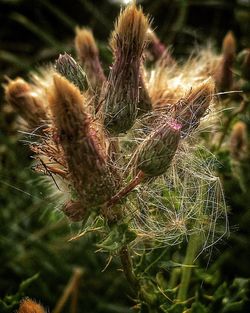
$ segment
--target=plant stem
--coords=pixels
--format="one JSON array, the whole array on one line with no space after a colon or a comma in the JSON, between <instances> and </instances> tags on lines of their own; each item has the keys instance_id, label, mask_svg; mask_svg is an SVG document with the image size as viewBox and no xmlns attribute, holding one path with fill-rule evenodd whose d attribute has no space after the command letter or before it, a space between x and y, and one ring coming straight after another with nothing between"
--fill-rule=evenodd
<instances>
[{"instance_id":1,"label":"plant stem","mask_svg":"<svg viewBox=\"0 0 250 313\"><path fill-rule=\"evenodd\" d=\"M127 280L135 292L137 292L138 291L139 283L133 271L133 269L131 257L127 246L124 246L120 251L120 256L121 262L125 276Z\"/></svg>"},{"instance_id":2,"label":"plant stem","mask_svg":"<svg viewBox=\"0 0 250 313\"><path fill-rule=\"evenodd\" d=\"M75 268L73 273L67 285L64 290L55 307L52 313L61 313L63 308L69 297L74 291L76 287L77 286L78 286L80 280L83 274L83 270L80 268Z\"/></svg>"},{"instance_id":3,"label":"plant stem","mask_svg":"<svg viewBox=\"0 0 250 313\"><path fill-rule=\"evenodd\" d=\"M173 268L170 275L169 284L168 284L170 289L172 289L176 287L178 283L181 272L181 271L180 267L176 267L178 268ZM177 263L180 263L180 256L178 252L175 252L172 258L173 261Z\"/></svg>"},{"instance_id":4,"label":"plant stem","mask_svg":"<svg viewBox=\"0 0 250 313\"><path fill-rule=\"evenodd\" d=\"M184 265L182 269L181 277L181 281L177 299L182 302L186 300L191 276L193 262L194 262L197 251L200 245L200 240L198 235L193 233L190 237L187 248L186 255L184 261Z\"/></svg>"},{"instance_id":5,"label":"plant stem","mask_svg":"<svg viewBox=\"0 0 250 313\"><path fill-rule=\"evenodd\" d=\"M114 206L118 202L124 197L128 194L138 185L144 180L145 176L145 174L141 171L139 171L139 172L135 178L126 186L110 199L106 206L109 207Z\"/></svg>"}]
</instances>

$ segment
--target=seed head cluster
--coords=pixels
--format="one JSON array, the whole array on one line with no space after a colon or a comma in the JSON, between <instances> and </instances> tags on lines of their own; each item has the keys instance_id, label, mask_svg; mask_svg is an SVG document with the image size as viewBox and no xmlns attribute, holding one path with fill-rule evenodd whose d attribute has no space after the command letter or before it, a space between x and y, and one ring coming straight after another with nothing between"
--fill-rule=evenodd
<instances>
[{"instance_id":1,"label":"seed head cluster","mask_svg":"<svg viewBox=\"0 0 250 313\"><path fill-rule=\"evenodd\" d=\"M111 35L110 44L113 55L113 63L106 77L100 62L98 48L91 31L85 28L76 28L75 43L78 61L67 54L60 55L54 66L29 83L19 78L5 84L6 99L17 111L26 123L26 127L35 135L39 134L30 146L36 157L36 170L47 174L60 185L66 186L68 196L62 207L62 212L73 222L85 220L93 211L110 220L125 221L137 232L137 238L157 240L165 244L176 242L195 231L199 231L204 237L204 241L208 245L215 241L216 223L218 219L226 220L225 205L219 181L212 169L213 160L207 162L207 154L201 148L202 139L198 136L204 122L209 123L210 112L214 110L214 94L217 87L214 78L219 78L215 68L221 68L219 60L233 58L232 38L226 39L223 58L204 57L204 53L195 57L182 66L178 64L150 28L149 18L133 3L122 10L115 24L115 28ZM156 62L151 70L146 69L147 56L153 56L150 61ZM221 235L225 233L225 229L220 231Z\"/></svg>"}]
</instances>

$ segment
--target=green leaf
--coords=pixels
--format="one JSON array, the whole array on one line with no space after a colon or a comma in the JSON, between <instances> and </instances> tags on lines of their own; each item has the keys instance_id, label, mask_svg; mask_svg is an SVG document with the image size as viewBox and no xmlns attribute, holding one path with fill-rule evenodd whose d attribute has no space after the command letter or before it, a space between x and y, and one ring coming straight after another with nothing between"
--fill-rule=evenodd
<instances>
[{"instance_id":1,"label":"green leaf","mask_svg":"<svg viewBox=\"0 0 250 313\"><path fill-rule=\"evenodd\" d=\"M182 267L190 267L188 268L192 267L192 268L197 266L193 265L187 265L175 262L171 260L168 261L165 261L160 263L160 267L163 269L167 269L167 270L171 268Z\"/></svg>"},{"instance_id":2,"label":"green leaf","mask_svg":"<svg viewBox=\"0 0 250 313\"><path fill-rule=\"evenodd\" d=\"M119 225L114 225L105 240L97 245L99 247L105 250L110 251L114 251L119 249L123 246L128 244L133 241L136 237L136 233L130 230L129 229L127 224L121 224Z\"/></svg>"},{"instance_id":3,"label":"green leaf","mask_svg":"<svg viewBox=\"0 0 250 313\"><path fill-rule=\"evenodd\" d=\"M12 295L7 295L2 299L0 299L0 312L3 313L12 313L17 307L20 301L25 295L25 291L34 281L38 279L39 275L39 273L36 273L36 274L29 278L23 281L20 285L18 290L16 294Z\"/></svg>"},{"instance_id":4,"label":"green leaf","mask_svg":"<svg viewBox=\"0 0 250 313\"><path fill-rule=\"evenodd\" d=\"M39 273L36 273L36 274L22 282L20 285L19 290L20 293L24 291L35 281L39 278Z\"/></svg>"},{"instance_id":5,"label":"green leaf","mask_svg":"<svg viewBox=\"0 0 250 313\"><path fill-rule=\"evenodd\" d=\"M184 311L184 304L180 303L171 305L171 306L168 304L164 303L164 304L160 306L161 310L165 313L183 313Z\"/></svg>"},{"instance_id":6,"label":"green leaf","mask_svg":"<svg viewBox=\"0 0 250 313\"><path fill-rule=\"evenodd\" d=\"M194 313L207 313L208 311L208 309L202 304L198 302L196 302L192 304L191 308L191 312Z\"/></svg>"}]
</instances>

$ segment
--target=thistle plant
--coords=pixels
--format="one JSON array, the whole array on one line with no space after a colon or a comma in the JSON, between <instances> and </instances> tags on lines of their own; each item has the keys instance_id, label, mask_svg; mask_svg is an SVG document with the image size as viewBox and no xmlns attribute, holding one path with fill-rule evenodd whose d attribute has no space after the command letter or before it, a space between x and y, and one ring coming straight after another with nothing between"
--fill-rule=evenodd
<instances>
[{"instance_id":1,"label":"thistle plant","mask_svg":"<svg viewBox=\"0 0 250 313\"><path fill-rule=\"evenodd\" d=\"M174 305L179 305L179 310L190 307L190 295L189 286L195 259L202 251L210 248L228 232L227 211L220 180L214 173L216 160L206 147L203 131L214 128L214 120L218 114L215 94L217 89L229 88L231 84L223 82L221 64L228 64L235 52L227 48L230 37L225 42L224 57L216 58L202 52L184 65L179 65L151 31L149 18L134 3L121 10L110 39L110 44L114 59L109 74L105 76L99 58L98 48L90 29L77 28L75 41L77 60L66 54L61 55L50 68L42 71L40 76L32 76L29 83L19 78L8 82L5 87L6 99L19 113L34 139L29 145L35 156L35 169L48 177L62 195L62 212L73 222L80 223L83 231L72 239L79 239L85 232L94 231L100 235L99 249L120 258L124 273L134 292L138 309L143 312L166 312ZM160 283L148 277L143 270L138 272L139 265L150 251L159 248L174 250L180 244L187 248L177 280L172 279L172 285L165 288L173 290L169 301ZM154 58L154 67L147 71L145 56L151 54Z\"/></svg>"}]
</instances>

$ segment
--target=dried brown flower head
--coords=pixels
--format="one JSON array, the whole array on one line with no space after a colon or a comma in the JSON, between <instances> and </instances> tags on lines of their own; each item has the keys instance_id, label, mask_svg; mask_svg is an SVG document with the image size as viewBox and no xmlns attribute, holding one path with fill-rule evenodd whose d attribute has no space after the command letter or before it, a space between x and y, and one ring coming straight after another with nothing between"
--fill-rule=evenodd
<instances>
[{"instance_id":1,"label":"dried brown flower head","mask_svg":"<svg viewBox=\"0 0 250 313\"><path fill-rule=\"evenodd\" d=\"M99 52L94 38L91 30L87 28L78 28L77 26L76 30L75 45L78 56L81 64L82 64L83 68L86 73L90 83L91 87L95 90L99 92L102 86L106 79L99 59Z\"/></svg>"},{"instance_id":2,"label":"dried brown flower head","mask_svg":"<svg viewBox=\"0 0 250 313\"><path fill-rule=\"evenodd\" d=\"M212 100L214 94L215 88L214 81L210 78L189 91L186 97L185 97L176 103L173 108L173 115L176 120L182 125L181 131L183 136L185 136L198 127L200 120L206 112Z\"/></svg>"},{"instance_id":3,"label":"dried brown flower head","mask_svg":"<svg viewBox=\"0 0 250 313\"><path fill-rule=\"evenodd\" d=\"M140 70L142 55L146 42L146 32L148 28L148 20L144 15L141 9L138 9L134 4L125 8L121 13L115 25L115 29L112 34L110 42L114 56L114 63L111 69L104 95L104 107L105 117L104 122L105 126L111 133L116 134L125 132L131 128L137 116L139 96L140 78Z\"/></svg>"},{"instance_id":4,"label":"dried brown flower head","mask_svg":"<svg viewBox=\"0 0 250 313\"><path fill-rule=\"evenodd\" d=\"M36 302L28 298L21 300L21 302L18 311L18 313L46 313L45 309L39 304Z\"/></svg>"},{"instance_id":5,"label":"dried brown flower head","mask_svg":"<svg viewBox=\"0 0 250 313\"><path fill-rule=\"evenodd\" d=\"M7 102L13 106L13 107L28 124L28 128L33 129L44 124L47 119L47 113L42 100L36 93L32 91L32 87L26 82L22 78L18 78L11 81L5 86L5 95Z\"/></svg>"},{"instance_id":6,"label":"dried brown flower head","mask_svg":"<svg viewBox=\"0 0 250 313\"><path fill-rule=\"evenodd\" d=\"M223 91L232 89L231 88L233 83L233 76L232 69L235 57L236 49L236 40L232 32L230 30L226 35L223 41L222 50L222 58L219 64L215 74L216 85L218 89Z\"/></svg>"},{"instance_id":7,"label":"dried brown flower head","mask_svg":"<svg viewBox=\"0 0 250 313\"><path fill-rule=\"evenodd\" d=\"M88 99L80 93L78 89L66 79L58 75L54 75L54 85L50 92L50 102L54 121L59 140L64 152L69 171L74 187L79 194L81 203L83 207L94 207L99 205L108 200L115 191L115 182L110 169L108 156L106 153L106 142L101 132L101 128L97 128L98 125L94 123L91 116L87 110L87 103Z\"/></svg>"},{"instance_id":8,"label":"dried brown flower head","mask_svg":"<svg viewBox=\"0 0 250 313\"><path fill-rule=\"evenodd\" d=\"M241 121L238 121L233 127L231 134L230 143L230 149L231 155L234 160L241 161L247 159L250 155L249 151L248 138L247 127L245 123Z\"/></svg>"}]
</instances>

